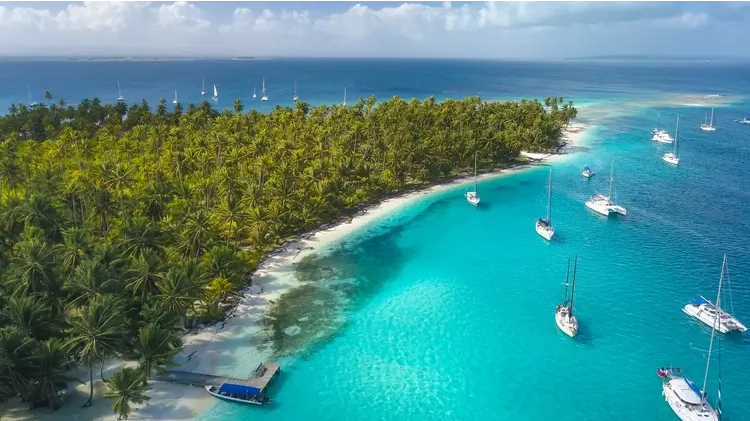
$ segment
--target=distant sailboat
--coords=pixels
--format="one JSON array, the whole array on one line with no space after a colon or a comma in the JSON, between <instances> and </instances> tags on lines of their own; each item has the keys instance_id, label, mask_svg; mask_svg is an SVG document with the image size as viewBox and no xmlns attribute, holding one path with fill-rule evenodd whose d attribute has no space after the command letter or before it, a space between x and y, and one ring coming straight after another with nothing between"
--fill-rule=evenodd
<instances>
[{"instance_id":1,"label":"distant sailboat","mask_svg":"<svg viewBox=\"0 0 750 421\"><path fill-rule=\"evenodd\" d=\"M261 101L268 101L268 99L266 87L265 82L265 78L263 78L262 90L262 94Z\"/></svg>"},{"instance_id":2,"label":"distant sailboat","mask_svg":"<svg viewBox=\"0 0 750 421\"><path fill-rule=\"evenodd\" d=\"M253 89L253 93L252 98L256 98L256 88L254 84Z\"/></svg>"},{"instance_id":3,"label":"distant sailboat","mask_svg":"<svg viewBox=\"0 0 750 421\"><path fill-rule=\"evenodd\" d=\"M296 102L297 102L299 98L298 98L296 86L296 82L294 82L294 90L293 101Z\"/></svg>"},{"instance_id":4,"label":"distant sailboat","mask_svg":"<svg viewBox=\"0 0 750 421\"><path fill-rule=\"evenodd\" d=\"M574 337L578 331L578 322L577 318L573 313L573 305L577 266L577 254L575 257L573 279L570 297L568 297L569 264L570 262L568 258L568 267L566 277L564 303L556 306L555 318L557 326L566 334L571 337Z\"/></svg>"},{"instance_id":5,"label":"distant sailboat","mask_svg":"<svg viewBox=\"0 0 750 421\"><path fill-rule=\"evenodd\" d=\"M120 82L119 81L117 82L118 86L118 94L117 101L120 102L124 102L126 99L122 94L120 86Z\"/></svg>"},{"instance_id":6,"label":"distant sailboat","mask_svg":"<svg viewBox=\"0 0 750 421\"><path fill-rule=\"evenodd\" d=\"M613 194L613 182L614 178L613 176L614 160L612 160L612 167L611 171L609 193L607 197L600 194L593 195L590 200L585 202L585 205L592 210L605 216L609 216L612 212L624 216L626 215L626 210L623 206L618 205L612 200Z\"/></svg>"},{"instance_id":7,"label":"distant sailboat","mask_svg":"<svg viewBox=\"0 0 750 421\"><path fill-rule=\"evenodd\" d=\"M710 131L712 132L716 130L714 126L714 109L712 106L712 109L710 123L708 124L705 123L700 125L701 130L706 131Z\"/></svg>"},{"instance_id":8,"label":"distant sailboat","mask_svg":"<svg viewBox=\"0 0 750 421\"><path fill-rule=\"evenodd\" d=\"M202 82L202 86L201 95L204 96L206 95L205 84L205 77L203 77Z\"/></svg>"},{"instance_id":9,"label":"distant sailboat","mask_svg":"<svg viewBox=\"0 0 750 421\"><path fill-rule=\"evenodd\" d=\"M174 96L172 103L176 105L177 103L178 105L178 101L177 92L175 89Z\"/></svg>"},{"instance_id":10,"label":"distant sailboat","mask_svg":"<svg viewBox=\"0 0 750 421\"><path fill-rule=\"evenodd\" d=\"M677 165L679 164L678 150L679 134L679 116L677 116L677 121L675 135L675 139L673 143L673 151L664 153L662 159L666 162L670 164Z\"/></svg>"},{"instance_id":11,"label":"distant sailboat","mask_svg":"<svg viewBox=\"0 0 750 421\"><path fill-rule=\"evenodd\" d=\"M346 107L346 98L347 90L345 86L344 93L344 99L342 103L342 106Z\"/></svg>"},{"instance_id":12,"label":"distant sailboat","mask_svg":"<svg viewBox=\"0 0 750 421\"><path fill-rule=\"evenodd\" d=\"M218 93L216 85L213 85L213 95L212 97L214 101L218 100Z\"/></svg>"},{"instance_id":13,"label":"distant sailboat","mask_svg":"<svg viewBox=\"0 0 750 421\"><path fill-rule=\"evenodd\" d=\"M538 218L536 222L536 232L542 237L549 241L550 241L553 236L555 231L551 223L551 184L552 170L551 167L549 173L548 188L548 192L547 211L546 218Z\"/></svg>"},{"instance_id":14,"label":"distant sailboat","mask_svg":"<svg viewBox=\"0 0 750 421\"><path fill-rule=\"evenodd\" d=\"M480 199L477 192L477 156L475 152L475 170L474 191L467 191L465 194L466 199L471 205L476 206L480 203Z\"/></svg>"},{"instance_id":15,"label":"distant sailboat","mask_svg":"<svg viewBox=\"0 0 750 421\"><path fill-rule=\"evenodd\" d=\"M32 97L30 85L29 84L28 91L28 106L31 107L38 104L38 102L34 102L32 99Z\"/></svg>"}]
</instances>

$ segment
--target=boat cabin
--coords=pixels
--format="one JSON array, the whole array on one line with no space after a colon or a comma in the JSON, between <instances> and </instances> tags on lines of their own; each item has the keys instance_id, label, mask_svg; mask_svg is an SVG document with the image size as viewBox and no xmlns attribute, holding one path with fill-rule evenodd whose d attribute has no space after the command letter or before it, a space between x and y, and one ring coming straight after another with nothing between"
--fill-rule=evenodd
<instances>
[{"instance_id":1,"label":"boat cabin","mask_svg":"<svg viewBox=\"0 0 750 421\"><path fill-rule=\"evenodd\" d=\"M674 378L668 382L671 390L675 395L684 405L691 407L703 405L702 393L698 387L690 380L683 378Z\"/></svg>"}]
</instances>

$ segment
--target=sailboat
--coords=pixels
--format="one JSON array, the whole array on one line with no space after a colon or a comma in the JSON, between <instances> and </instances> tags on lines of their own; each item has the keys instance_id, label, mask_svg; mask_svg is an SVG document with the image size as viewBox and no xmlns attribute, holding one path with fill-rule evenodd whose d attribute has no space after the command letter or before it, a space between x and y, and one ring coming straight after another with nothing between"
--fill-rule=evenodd
<instances>
[{"instance_id":1,"label":"sailboat","mask_svg":"<svg viewBox=\"0 0 750 421\"><path fill-rule=\"evenodd\" d=\"M612 167L611 171L609 193L607 197L600 194L593 195L590 200L585 202L585 205L596 212L608 217L612 212L624 216L626 215L626 210L623 206L617 205L612 199L613 184L614 176L613 178L614 160L612 160Z\"/></svg>"},{"instance_id":2,"label":"sailboat","mask_svg":"<svg viewBox=\"0 0 750 421\"><path fill-rule=\"evenodd\" d=\"M29 84L28 91L28 106L31 107L38 104L38 102L36 102L32 101L32 96L30 86Z\"/></svg>"},{"instance_id":3,"label":"sailboat","mask_svg":"<svg viewBox=\"0 0 750 421\"><path fill-rule=\"evenodd\" d=\"M202 86L201 95L204 96L206 95L205 84L205 77L203 77L202 82Z\"/></svg>"},{"instance_id":4,"label":"sailboat","mask_svg":"<svg viewBox=\"0 0 750 421\"><path fill-rule=\"evenodd\" d=\"M588 165L585 165L581 173L583 177L589 178L596 174L596 172L591 169Z\"/></svg>"},{"instance_id":5,"label":"sailboat","mask_svg":"<svg viewBox=\"0 0 750 421\"><path fill-rule=\"evenodd\" d=\"M710 131L712 132L716 130L714 126L714 108L712 107L711 117L710 122L709 124L701 124L700 128L704 131Z\"/></svg>"},{"instance_id":6,"label":"sailboat","mask_svg":"<svg viewBox=\"0 0 750 421\"><path fill-rule=\"evenodd\" d=\"M293 101L296 102L297 102L299 98L298 97L296 87L296 82L294 82L294 90Z\"/></svg>"},{"instance_id":7,"label":"sailboat","mask_svg":"<svg viewBox=\"0 0 750 421\"><path fill-rule=\"evenodd\" d=\"M346 95L347 91L345 86L344 93L344 99L342 103L342 106L346 107Z\"/></svg>"},{"instance_id":8,"label":"sailboat","mask_svg":"<svg viewBox=\"0 0 750 421\"><path fill-rule=\"evenodd\" d=\"M659 125L659 120L660 114L661 113L657 112L657 117L656 126L651 130L651 134L654 135L661 131L660 130L658 127Z\"/></svg>"},{"instance_id":9,"label":"sailboat","mask_svg":"<svg viewBox=\"0 0 750 421\"><path fill-rule=\"evenodd\" d=\"M218 93L216 85L214 83L213 88L213 95L212 97L214 101L218 100Z\"/></svg>"},{"instance_id":10,"label":"sailboat","mask_svg":"<svg viewBox=\"0 0 750 421\"><path fill-rule=\"evenodd\" d=\"M117 82L118 86L118 94L117 101L120 102L124 102L126 99L122 94L120 86L120 82L119 81Z\"/></svg>"},{"instance_id":11,"label":"sailboat","mask_svg":"<svg viewBox=\"0 0 750 421\"><path fill-rule=\"evenodd\" d=\"M728 313L718 305L715 305L701 295L683 308L683 312L699 320L705 324L711 326L715 323L717 324L716 328L720 333L737 332L743 333L747 331L747 327L731 314ZM725 253L722 268L722 277L726 272L726 277L730 293L730 311L734 312L731 297L731 286L726 268L727 264L727 257Z\"/></svg>"},{"instance_id":12,"label":"sailboat","mask_svg":"<svg viewBox=\"0 0 750 421\"><path fill-rule=\"evenodd\" d=\"M550 168L548 184L548 190L547 213L546 218L538 218L536 222L536 232L541 236L550 242L553 236L555 231L551 223L551 185L552 169Z\"/></svg>"},{"instance_id":13,"label":"sailboat","mask_svg":"<svg viewBox=\"0 0 750 421\"><path fill-rule=\"evenodd\" d=\"M474 206L478 206L480 202L480 199L477 193L477 156L475 152L475 170L474 191L467 191L465 194L466 199L470 204Z\"/></svg>"},{"instance_id":14,"label":"sailboat","mask_svg":"<svg viewBox=\"0 0 750 421\"><path fill-rule=\"evenodd\" d=\"M707 398L706 388L714 342L719 318L714 317L706 362L703 386L700 390L688 377L674 375L668 376L663 383L662 395L670 407L682 421L718 421L722 418L721 403L721 383L720 358L719 362L719 380L718 384L716 410L712 407ZM722 268L717 295L716 306L720 308L721 289L723 281L726 258L726 254ZM718 351L720 356L720 348Z\"/></svg>"},{"instance_id":15,"label":"sailboat","mask_svg":"<svg viewBox=\"0 0 750 421\"><path fill-rule=\"evenodd\" d=\"M174 96L172 103L176 105L177 103L178 105L177 93L176 89L175 91Z\"/></svg>"},{"instance_id":16,"label":"sailboat","mask_svg":"<svg viewBox=\"0 0 750 421\"><path fill-rule=\"evenodd\" d=\"M666 162L670 164L677 165L679 164L678 150L679 132L679 116L677 116L677 121L675 135L675 140L673 144L673 151L664 153L662 159Z\"/></svg>"},{"instance_id":17,"label":"sailboat","mask_svg":"<svg viewBox=\"0 0 750 421\"><path fill-rule=\"evenodd\" d=\"M741 120L739 120L739 123L742 124L750 124L750 119L747 117L745 117Z\"/></svg>"},{"instance_id":18,"label":"sailboat","mask_svg":"<svg viewBox=\"0 0 750 421\"><path fill-rule=\"evenodd\" d=\"M268 101L267 91L266 89L265 82L265 78L263 78L262 87L262 94L261 101Z\"/></svg>"},{"instance_id":19,"label":"sailboat","mask_svg":"<svg viewBox=\"0 0 750 421\"><path fill-rule=\"evenodd\" d=\"M253 93L252 98L256 98L256 88L254 84L253 89Z\"/></svg>"},{"instance_id":20,"label":"sailboat","mask_svg":"<svg viewBox=\"0 0 750 421\"><path fill-rule=\"evenodd\" d=\"M573 279L570 297L568 297L569 275L569 267L570 259L568 259L568 266L566 276L565 291L565 295L563 304L558 304L556 308L555 317L557 326L566 334L571 337L574 337L578 331L578 322L577 318L573 313L573 304L577 265L577 254L575 257Z\"/></svg>"}]
</instances>

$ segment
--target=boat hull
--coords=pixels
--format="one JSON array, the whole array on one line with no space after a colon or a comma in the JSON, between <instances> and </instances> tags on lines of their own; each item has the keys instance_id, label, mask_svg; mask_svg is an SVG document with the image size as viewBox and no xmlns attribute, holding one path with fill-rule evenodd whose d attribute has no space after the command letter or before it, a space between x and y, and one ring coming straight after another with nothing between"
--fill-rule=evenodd
<instances>
[{"instance_id":1,"label":"boat hull","mask_svg":"<svg viewBox=\"0 0 750 421\"><path fill-rule=\"evenodd\" d=\"M570 337L576 336L578 329L578 323L577 319L575 315L573 315L569 318L567 317L567 313L557 308L555 315L556 324L561 331Z\"/></svg>"},{"instance_id":2,"label":"boat hull","mask_svg":"<svg viewBox=\"0 0 750 421\"><path fill-rule=\"evenodd\" d=\"M260 406L268 402L246 400L234 398L229 396L225 396L218 393L212 392L210 389L215 386L203 386L209 394L217 398L225 401L230 402L247 405L251 405ZM267 401L270 402L270 400Z\"/></svg>"},{"instance_id":3,"label":"boat hull","mask_svg":"<svg viewBox=\"0 0 750 421\"><path fill-rule=\"evenodd\" d=\"M595 172L587 172L583 171L581 174L582 176L586 178L590 178L596 174Z\"/></svg>"},{"instance_id":4,"label":"boat hull","mask_svg":"<svg viewBox=\"0 0 750 421\"><path fill-rule=\"evenodd\" d=\"M552 241L551 240L554 235L555 231L553 227L547 225L541 224L538 221L536 224L536 230L537 234L541 236L543 238L548 241Z\"/></svg>"},{"instance_id":5,"label":"boat hull","mask_svg":"<svg viewBox=\"0 0 750 421\"><path fill-rule=\"evenodd\" d=\"M717 130L716 129L715 127L707 126L700 126L701 130L709 132L713 132Z\"/></svg>"},{"instance_id":6,"label":"boat hull","mask_svg":"<svg viewBox=\"0 0 750 421\"><path fill-rule=\"evenodd\" d=\"M587 207L597 213L608 217L610 216L610 209L608 205L601 204L594 201L589 201L585 202L586 207Z\"/></svg>"},{"instance_id":7,"label":"boat hull","mask_svg":"<svg viewBox=\"0 0 750 421\"><path fill-rule=\"evenodd\" d=\"M477 196L475 192L468 192L464 195L468 203L474 206L478 206L480 202L480 198Z\"/></svg>"},{"instance_id":8,"label":"boat hull","mask_svg":"<svg viewBox=\"0 0 750 421\"><path fill-rule=\"evenodd\" d=\"M679 158L678 158L671 154L665 154L662 156L662 160L667 163L674 165L678 165L679 163Z\"/></svg>"},{"instance_id":9,"label":"boat hull","mask_svg":"<svg viewBox=\"0 0 750 421\"><path fill-rule=\"evenodd\" d=\"M712 313L698 306L691 304L687 304L683 309L684 313L700 321L709 327L713 327L716 318L715 313ZM743 333L747 331L747 327L732 317L732 325L728 324L725 322L721 322L717 324L716 328L720 333L739 332Z\"/></svg>"},{"instance_id":10,"label":"boat hull","mask_svg":"<svg viewBox=\"0 0 750 421\"><path fill-rule=\"evenodd\" d=\"M671 388L669 380L662 383L663 386L662 396L676 415L683 421L720 421L716 413L708 402L705 402L703 408L696 405L690 406L685 405L674 392Z\"/></svg>"}]
</instances>

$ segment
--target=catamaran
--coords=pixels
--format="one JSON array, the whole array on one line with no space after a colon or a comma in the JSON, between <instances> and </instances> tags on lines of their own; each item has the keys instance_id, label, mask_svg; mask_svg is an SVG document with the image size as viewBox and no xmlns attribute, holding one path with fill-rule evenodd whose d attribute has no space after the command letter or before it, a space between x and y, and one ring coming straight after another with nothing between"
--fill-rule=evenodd
<instances>
[{"instance_id":1,"label":"catamaran","mask_svg":"<svg viewBox=\"0 0 750 421\"><path fill-rule=\"evenodd\" d=\"M296 86L296 82L294 82L294 90L293 101L296 102L297 102L299 98L298 98Z\"/></svg>"},{"instance_id":2,"label":"catamaran","mask_svg":"<svg viewBox=\"0 0 750 421\"><path fill-rule=\"evenodd\" d=\"M269 397L261 393L260 389L255 387L228 383L224 383L220 386L211 385L209 386L205 386L206 391L213 396L223 400L239 403L257 405L262 405L270 402L272 400Z\"/></svg>"},{"instance_id":3,"label":"catamaran","mask_svg":"<svg viewBox=\"0 0 750 421\"><path fill-rule=\"evenodd\" d=\"M585 205L592 210L605 216L609 216L612 212L626 217L626 210L623 206L618 205L612 200L613 184L614 176L613 178L614 160L612 160L612 167L611 172L609 192L608 196L604 196L600 194L593 195L590 200L585 202Z\"/></svg>"},{"instance_id":4,"label":"catamaran","mask_svg":"<svg viewBox=\"0 0 750 421\"><path fill-rule=\"evenodd\" d=\"M205 77L203 77L202 82L202 86L201 95L204 96L206 95L205 84Z\"/></svg>"},{"instance_id":5,"label":"catamaran","mask_svg":"<svg viewBox=\"0 0 750 421\"><path fill-rule=\"evenodd\" d=\"M564 304L558 304L556 308L555 317L557 326L566 334L571 337L574 337L578 331L578 322L577 318L573 313L573 304L575 285L577 262L577 254L575 257L573 280L570 297L568 297L569 265L570 261L568 260L565 288Z\"/></svg>"},{"instance_id":6,"label":"catamaran","mask_svg":"<svg viewBox=\"0 0 750 421\"><path fill-rule=\"evenodd\" d=\"M714 109L712 106L712 109L710 123L708 124L705 123L700 125L701 130L706 131L710 131L712 132L716 130L714 126Z\"/></svg>"},{"instance_id":7,"label":"catamaran","mask_svg":"<svg viewBox=\"0 0 750 421\"><path fill-rule=\"evenodd\" d=\"M475 170L474 191L467 191L465 194L466 199L470 204L474 206L478 206L480 202L480 199L477 192L477 156L475 152Z\"/></svg>"},{"instance_id":8,"label":"catamaran","mask_svg":"<svg viewBox=\"0 0 750 421\"><path fill-rule=\"evenodd\" d=\"M721 376L720 345L718 349L718 364L719 370L716 409L712 407L707 398L706 387L716 331L718 327L717 319L714 318L706 361L703 386L700 390L689 378L679 375L669 375L664 379L662 395L670 407L682 421L718 421L722 418L721 401ZM722 270L717 296L717 307L720 308L721 288L724 274Z\"/></svg>"},{"instance_id":9,"label":"catamaran","mask_svg":"<svg viewBox=\"0 0 750 421\"><path fill-rule=\"evenodd\" d=\"M175 89L174 97L172 103L176 105L177 104L178 104L177 92Z\"/></svg>"},{"instance_id":10,"label":"catamaran","mask_svg":"<svg viewBox=\"0 0 750 421\"><path fill-rule=\"evenodd\" d=\"M726 333L736 331L744 333L748 328L732 315L726 312L720 307L712 303L701 295L683 308L683 312L699 320L707 325L712 326L716 322L716 329L722 333ZM730 308L733 314L733 308L731 297L731 286L729 283L728 271L726 267L727 257L725 253L722 266L721 283L726 275L729 292ZM717 322L717 309L720 316Z\"/></svg>"},{"instance_id":11,"label":"catamaran","mask_svg":"<svg viewBox=\"0 0 750 421\"><path fill-rule=\"evenodd\" d=\"M118 86L118 94L117 101L120 102L124 102L126 99L122 94L120 86L120 82L119 81L117 82Z\"/></svg>"},{"instance_id":12,"label":"catamaran","mask_svg":"<svg viewBox=\"0 0 750 421\"><path fill-rule=\"evenodd\" d=\"M581 173L583 177L589 178L596 174L596 172L591 169L588 165L585 165Z\"/></svg>"},{"instance_id":13,"label":"catamaran","mask_svg":"<svg viewBox=\"0 0 750 421\"><path fill-rule=\"evenodd\" d=\"M344 98L342 104L342 106L346 107L346 93L347 95L346 86L344 89Z\"/></svg>"},{"instance_id":14,"label":"catamaran","mask_svg":"<svg viewBox=\"0 0 750 421\"><path fill-rule=\"evenodd\" d=\"M679 137L679 116L677 116L677 121L675 135L675 139L673 145L673 152L667 152L663 154L662 159L666 162L670 164L677 165L679 164L678 147Z\"/></svg>"},{"instance_id":15,"label":"catamaran","mask_svg":"<svg viewBox=\"0 0 750 421\"><path fill-rule=\"evenodd\" d=\"M253 93L252 98L256 98L256 88L254 84L253 89Z\"/></svg>"},{"instance_id":16,"label":"catamaran","mask_svg":"<svg viewBox=\"0 0 750 421\"><path fill-rule=\"evenodd\" d=\"M538 218L536 222L536 232L542 237L549 241L550 241L553 236L555 231L551 223L551 185L552 169L550 168L548 184L548 192L547 211L546 218Z\"/></svg>"},{"instance_id":17,"label":"catamaran","mask_svg":"<svg viewBox=\"0 0 750 421\"><path fill-rule=\"evenodd\" d=\"M266 89L265 82L265 78L263 78L262 87L262 94L261 101L268 101L267 91Z\"/></svg>"},{"instance_id":18,"label":"catamaran","mask_svg":"<svg viewBox=\"0 0 750 421\"><path fill-rule=\"evenodd\" d=\"M738 122L741 124L750 124L750 119L746 117L743 118L743 119Z\"/></svg>"},{"instance_id":19,"label":"catamaran","mask_svg":"<svg viewBox=\"0 0 750 421\"><path fill-rule=\"evenodd\" d=\"M213 88L213 94L212 98L214 101L218 100L218 93L216 85L214 83Z\"/></svg>"}]
</instances>

